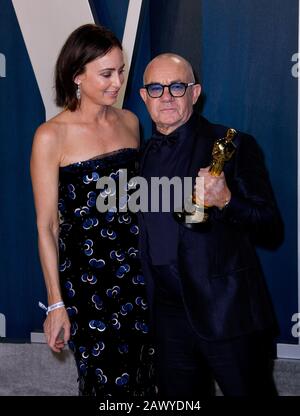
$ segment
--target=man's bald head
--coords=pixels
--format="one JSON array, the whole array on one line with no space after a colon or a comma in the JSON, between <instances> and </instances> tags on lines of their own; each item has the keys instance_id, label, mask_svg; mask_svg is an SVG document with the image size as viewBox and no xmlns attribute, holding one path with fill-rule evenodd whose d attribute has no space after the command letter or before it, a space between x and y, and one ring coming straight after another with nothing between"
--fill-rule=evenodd
<instances>
[{"instance_id":1,"label":"man's bald head","mask_svg":"<svg viewBox=\"0 0 300 416\"><path fill-rule=\"evenodd\" d=\"M193 70L191 65L190 62L181 56L173 53L164 53L157 56L149 62L145 69L144 74L144 84L148 83L147 78L147 76L151 70L157 66L159 66L163 61L172 63L175 65L180 66L185 69L187 75L191 81L189 82L195 82L195 79Z\"/></svg>"}]
</instances>

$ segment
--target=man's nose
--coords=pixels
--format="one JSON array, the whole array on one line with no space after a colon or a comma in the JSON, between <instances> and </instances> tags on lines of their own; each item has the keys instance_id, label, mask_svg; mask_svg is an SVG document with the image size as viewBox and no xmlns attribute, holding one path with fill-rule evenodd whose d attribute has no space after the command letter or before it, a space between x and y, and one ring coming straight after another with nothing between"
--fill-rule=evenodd
<instances>
[{"instance_id":1,"label":"man's nose","mask_svg":"<svg viewBox=\"0 0 300 416\"><path fill-rule=\"evenodd\" d=\"M173 99L174 98L170 93L169 88L166 86L164 86L163 89L163 93L161 97L163 100L167 100L168 101Z\"/></svg>"}]
</instances>

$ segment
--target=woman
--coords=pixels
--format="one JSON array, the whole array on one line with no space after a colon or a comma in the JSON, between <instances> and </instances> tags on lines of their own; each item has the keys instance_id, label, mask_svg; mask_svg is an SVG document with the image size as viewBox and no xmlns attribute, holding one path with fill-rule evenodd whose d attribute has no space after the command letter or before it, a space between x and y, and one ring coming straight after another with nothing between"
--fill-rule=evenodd
<instances>
[{"instance_id":1,"label":"woman","mask_svg":"<svg viewBox=\"0 0 300 416\"><path fill-rule=\"evenodd\" d=\"M103 398L138 397L150 396L154 390L152 366L153 349L148 343L147 310L145 289L137 254L138 229L135 215L118 211L118 202L105 213L97 211L97 200L109 197L110 189L97 190L97 180L104 176L112 177L117 183L127 172L128 181L134 175L139 143L138 119L130 111L113 108L124 79L124 64L121 44L112 32L103 27L88 24L78 28L70 35L61 51L56 64L56 103L65 110L38 128L34 138L31 162L31 171L37 217L40 256L48 297L47 317L43 326L48 344L53 351L60 352L67 340L74 353L79 375L79 394L84 395L96 395Z\"/></svg>"}]
</instances>

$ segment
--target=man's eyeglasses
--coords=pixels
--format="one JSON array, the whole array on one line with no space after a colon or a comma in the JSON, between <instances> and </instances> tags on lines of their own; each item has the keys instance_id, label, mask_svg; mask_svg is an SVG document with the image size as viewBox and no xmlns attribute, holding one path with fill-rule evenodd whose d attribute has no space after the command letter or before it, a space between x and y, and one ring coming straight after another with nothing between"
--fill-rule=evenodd
<instances>
[{"instance_id":1,"label":"man's eyeglasses","mask_svg":"<svg viewBox=\"0 0 300 416\"><path fill-rule=\"evenodd\" d=\"M195 82L187 83L179 82L175 82L168 85L164 85L159 83L153 83L144 85L144 87L147 91L148 95L152 98L159 98L163 95L164 91L164 88L167 87L169 92L171 96L176 97L180 97L184 96L188 87L195 85Z\"/></svg>"}]
</instances>

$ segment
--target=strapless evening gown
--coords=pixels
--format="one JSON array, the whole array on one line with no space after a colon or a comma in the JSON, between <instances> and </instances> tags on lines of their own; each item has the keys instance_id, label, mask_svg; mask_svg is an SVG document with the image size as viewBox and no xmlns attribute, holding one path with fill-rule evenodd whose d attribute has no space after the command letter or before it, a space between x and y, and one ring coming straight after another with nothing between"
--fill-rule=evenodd
<instances>
[{"instance_id":1,"label":"strapless evening gown","mask_svg":"<svg viewBox=\"0 0 300 416\"><path fill-rule=\"evenodd\" d=\"M60 221L59 244L59 259L60 281L63 298L71 321L71 338L68 345L74 353L79 375L79 395L94 395L104 398L137 397L152 397L156 392L153 368L154 348L149 339L148 312L144 279L141 269L138 250L138 237L139 231L136 215L130 212L118 212L119 198L117 204L104 213L99 212L96 205L97 198L107 198L114 191L107 187L96 189L97 180L104 176L113 178L117 185L120 180L124 186L124 174L126 170L128 182L136 173L137 149L126 148L84 161L71 164L60 168L59 177L59 211ZM132 190L126 181L125 185L129 198ZM123 205L127 201L123 194Z\"/></svg>"}]
</instances>

